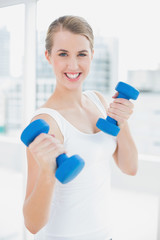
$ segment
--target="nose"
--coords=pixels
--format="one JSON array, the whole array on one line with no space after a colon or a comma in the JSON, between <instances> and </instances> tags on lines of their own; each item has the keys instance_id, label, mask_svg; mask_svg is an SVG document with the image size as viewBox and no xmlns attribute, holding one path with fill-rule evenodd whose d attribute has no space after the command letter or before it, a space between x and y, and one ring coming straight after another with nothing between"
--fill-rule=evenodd
<instances>
[{"instance_id":1,"label":"nose","mask_svg":"<svg viewBox=\"0 0 160 240\"><path fill-rule=\"evenodd\" d=\"M73 70L74 70L74 71L78 69L78 61L76 57L70 57L68 60L68 69Z\"/></svg>"}]
</instances>

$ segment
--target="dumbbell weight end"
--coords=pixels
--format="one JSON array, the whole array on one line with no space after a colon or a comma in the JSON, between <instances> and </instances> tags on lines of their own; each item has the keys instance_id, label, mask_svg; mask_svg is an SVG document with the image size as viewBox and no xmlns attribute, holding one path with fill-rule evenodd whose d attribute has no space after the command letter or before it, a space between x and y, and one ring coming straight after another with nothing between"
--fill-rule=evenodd
<instances>
[{"instance_id":1,"label":"dumbbell weight end","mask_svg":"<svg viewBox=\"0 0 160 240\"><path fill-rule=\"evenodd\" d=\"M56 158L57 164L57 169L55 175L58 180L62 183L64 184L69 182L73 179L80 173L83 168L85 164L82 158L78 155L74 155L70 157L69 157L65 154L61 154Z\"/></svg>"},{"instance_id":2,"label":"dumbbell weight end","mask_svg":"<svg viewBox=\"0 0 160 240\"><path fill-rule=\"evenodd\" d=\"M96 125L99 129L105 133L115 136L117 136L120 130L120 127L116 125L118 123L115 120L108 116L106 119L99 118L96 124ZM117 123L113 123L113 119L115 122Z\"/></svg>"}]
</instances>

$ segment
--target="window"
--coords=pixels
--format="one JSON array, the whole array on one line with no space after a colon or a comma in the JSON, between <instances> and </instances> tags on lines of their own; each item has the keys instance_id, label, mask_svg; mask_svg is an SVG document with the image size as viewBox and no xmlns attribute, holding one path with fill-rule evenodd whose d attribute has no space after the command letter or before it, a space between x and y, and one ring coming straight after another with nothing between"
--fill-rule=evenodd
<instances>
[{"instance_id":1,"label":"window","mask_svg":"<svg viewBox=\"0 0 160 240\"><path fill-rule=\"evenodd\" d=\"M0 239L6 239L21 240L23 233L22 202L23 185L22 166L22 152L17 140L17 137L19 140L19 132L22 122L22 91L24 55L24 5L23 4L2 8L0 8L0 153L1 157L0 166L0 187L1 191L0 218Z\"/></svg>"},{"instance_id":2,"label":"window","mask_svg":"<svg viewBox=\"0 0 160 240\"><path fill-rule=\"evenodd\" d=\"M22 87L23 75L24 53L24 5L18 5L16 6L8 7L0 9L0 61L0 112L1 112L0 119L0 133L11 135L16 134L16 130L20 128L22 120Z\"/></svg>"}]
</instances>

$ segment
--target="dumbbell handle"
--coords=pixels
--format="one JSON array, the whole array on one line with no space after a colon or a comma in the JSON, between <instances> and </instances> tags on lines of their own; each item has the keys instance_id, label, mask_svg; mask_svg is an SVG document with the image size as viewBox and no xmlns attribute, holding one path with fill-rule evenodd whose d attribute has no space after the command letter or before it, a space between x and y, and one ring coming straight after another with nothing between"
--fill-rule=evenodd
<instances>
[{"instance_id":1,"label":"dumbbell handle","mask_svg":"<svg viewBox=\"0 0 160 240\"><path fill-rule=\"evenodd\" d=\"M106 120L111 123L117 125L117 121L109 116L107 116ZM122 93L118 92L120 93L118 94L117 98L121 98L129 100L130 98L126 95Z\"/></svg>"}]
</instances>

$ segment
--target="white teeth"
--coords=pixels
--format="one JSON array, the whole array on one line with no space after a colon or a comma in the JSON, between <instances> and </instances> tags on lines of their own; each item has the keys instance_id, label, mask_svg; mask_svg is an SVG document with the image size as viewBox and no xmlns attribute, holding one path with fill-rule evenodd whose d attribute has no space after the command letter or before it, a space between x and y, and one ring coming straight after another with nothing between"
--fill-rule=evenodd
<instances>
[{"instance_id":1,"label":"white teeth","mask_svg":"<svg viewBox=\"0 0 160 240\"><path fill-rule=\"evenodd\" d=\"M78 77L80 73L76 74L67 74L66 72L67 77L71 79L74 79Z\"/></svg>"}]
</instances>

